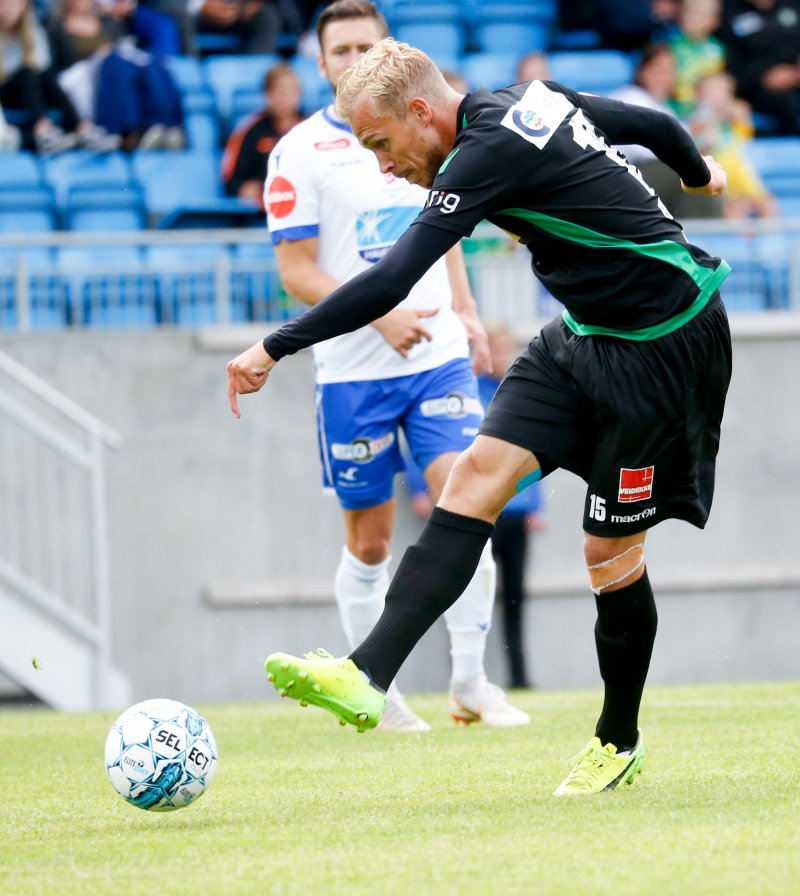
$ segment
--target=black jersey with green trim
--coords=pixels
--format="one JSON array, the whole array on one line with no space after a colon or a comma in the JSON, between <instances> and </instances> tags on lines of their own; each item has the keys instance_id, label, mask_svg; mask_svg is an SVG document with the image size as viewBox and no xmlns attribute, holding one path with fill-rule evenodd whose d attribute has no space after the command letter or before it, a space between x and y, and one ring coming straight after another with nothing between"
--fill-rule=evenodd
<instances>
[{"instance_id":1,"label":"black jersey with green trim","mask_svg":"<svg viewBox=\"0 0 800 896\"><path fill-rule=\"evenodd\" d=\"M608 143L630 128L634 118L648 114L634 107L579 94L552 82L532 81L491 92L482 89L465 97L459 108L457 140L435 179L426 207L414 223L435 226L466 237L482 219L494 223L523 243L531 251L533 271L549 292L561 301L577 323L626 331L653 326L689 308L706 288L725 277L726 264L688 243L681 228L632 165ZM708 182L709 172L687 135L685 146L681 135L671 134L671 145L677 146L670 161L687 183L698 185Z\"/></svg>"}]
</instances>

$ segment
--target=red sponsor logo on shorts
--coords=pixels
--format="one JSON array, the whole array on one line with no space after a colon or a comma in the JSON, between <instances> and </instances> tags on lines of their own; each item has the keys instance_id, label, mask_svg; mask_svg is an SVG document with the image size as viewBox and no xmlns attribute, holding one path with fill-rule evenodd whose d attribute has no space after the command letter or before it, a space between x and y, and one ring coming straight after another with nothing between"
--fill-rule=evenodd
<instances>
[{"instance_id":1,"label":"red sponsor logo on shorts","mask_svg":"<svg viewBox=\"0 0 800 896\"><path fill-rule=\"evenodd\" d=\"M651 499L654 475L654 465L639 469L632 469L620 468L620 474L618 500L621 504Z\"/></svg>"},{"instance_id":2,"label":"red sponsor logo on shorts","mask_svg":"<svg viewBox=\"0 0 800 896\"><path fill-rule=\"evenodd\" d=\"M277 176L268 184L267 199L267 204L269 213L276 218L282 218L288 215L294 210L296 203L296 191L292 183L284 177Z\"/></svg>"},{"instance_id":3,"label":"red sponsor logo on shorts","mask_svg":"<svg viewBox=\"0 0 800 896\"><path fill-rule=\"evenodd\" d=\"M332 141L321 141L314 144L315 149L319 151L331 151L347 149L350 145L350 140L347 138L342 138Z\"/></svg>"}]
</instances>

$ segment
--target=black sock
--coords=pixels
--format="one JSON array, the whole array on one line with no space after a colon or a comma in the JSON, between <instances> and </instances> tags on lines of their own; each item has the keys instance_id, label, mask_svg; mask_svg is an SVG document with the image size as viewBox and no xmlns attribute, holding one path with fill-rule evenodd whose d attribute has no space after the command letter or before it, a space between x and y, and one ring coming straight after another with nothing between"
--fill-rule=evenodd
<instances>
[{"instance_id":1,"label":"black sock","mask_svg":"<svg viewBox=\"0 0 800 896\"><path fill-rule=\"evenodd\" d=\"M604 705L595 732L603 744L613 743L620 752L634 748L638 735L638 713L657 628L657 611L646 569L644 575L631 585L613 592L602 594L596 597L598 616L595 628L595 637L600 669L605 685Z\"/></svg>"},{"instance_id":2,"label":"black sock","mask_svg":"<svg viewBox=\"0 0 800 896\"><path fill-rule=\"evenodd\" d=\"M474 575L482 552L493 530L491 523L435 508L417 543L407 549L387 592L384 611L372 631L363 643L353 651L350 659L380 687L386 690L413 648L437 618L457 600Z\"/></svg>"}]
</instances>

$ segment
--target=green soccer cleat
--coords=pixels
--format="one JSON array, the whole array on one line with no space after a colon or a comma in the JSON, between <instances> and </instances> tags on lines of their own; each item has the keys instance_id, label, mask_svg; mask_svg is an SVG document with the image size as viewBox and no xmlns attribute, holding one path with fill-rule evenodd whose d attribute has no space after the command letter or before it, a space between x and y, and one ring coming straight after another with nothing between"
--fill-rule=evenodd
<instances>
[{"instance_id":1,"label":"green soccer cleat","mask_svg":"<svg viewBox=\"0 0 800 896\"><path fill-rule=\"evenodd\" d=\"M639 730L637 743L633 751L618 754L616 746L610 743L603 746L598 737L593 737L587 746L572 761L572 769L566 778L553 793L558 796L569 795L592 794L613 790L622 783L632 784L634 776L641 773L644 759L644 747L642 734Z\"/></svg>"},{"instance_id":2,"label":"green soccer cleat","mask_svg":"<svg viewBox=\"0 0 800 896\"><path fill-rule=\"evenodd\" d=\"M281 653L271 654L264 663L268 678L280 694L299 700L302 706L313 704L329 711L337 717L341 725L352 724L361 732L378 724L381 719L386 701L386 694L375 686L371 685L366 677L348 657L335 658L324 649L306 654L301 658Z\"/></svg>"}]
</instances>

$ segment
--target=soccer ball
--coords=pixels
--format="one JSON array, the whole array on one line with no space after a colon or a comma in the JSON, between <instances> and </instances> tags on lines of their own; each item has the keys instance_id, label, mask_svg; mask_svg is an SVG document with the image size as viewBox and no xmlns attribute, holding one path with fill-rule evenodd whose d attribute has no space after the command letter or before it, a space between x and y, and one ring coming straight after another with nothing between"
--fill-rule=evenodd
<instances>
[{"instance_id":1,"label":"soccer ball","mask_svg":"<svg viewBox=\"0 0 800 896\"><path fill-rule=\"evenodd\" d=\"M150 699L134 705L119 716L109 732L105 746L105 764L111 783L119 794L134 806L151 811L169 811L187 806L201 796L214 776L217 760L217 750L214 735L206 720L194 710L180 702L168 699Z\"/></svg>"}]
</instances>

